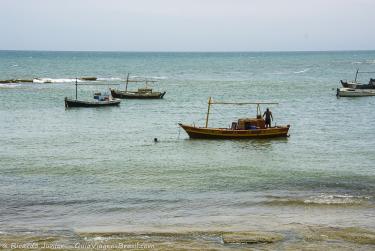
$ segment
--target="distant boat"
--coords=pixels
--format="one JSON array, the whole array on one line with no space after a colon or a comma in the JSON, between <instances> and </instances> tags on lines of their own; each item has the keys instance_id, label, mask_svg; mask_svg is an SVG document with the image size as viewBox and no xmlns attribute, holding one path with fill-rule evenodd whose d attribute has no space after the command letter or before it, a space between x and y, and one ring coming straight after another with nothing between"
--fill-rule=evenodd
<instances>
[{"instance_id":1,"label":"distant boat","mask_svg":"<svg viewBox=\"0 0 375 251\"><path fill-rule=\"evenodd\" d=\"M77 93L77 88L78 84L76 78L75 86L76 84L76 95L75 99L65 97L64 102L65 102L65 106L66 108L77 107L100 107L113 106L117 106L121 103L121 99L113 99L110 93L95 93L93 99L91 100L78 100Z\"/></svg>"},{"instance_id":2,"label":"distant boat","mask_svg":"<svg viewBox=\"0 0 375 251\"><path fill-rule=\"evenodd\" d=\"M66 108L77 107L97 107L112 106L116 106L120 104L121 102L121 100L117 99L112 99L100 101L98 100L92 100L94 101L88 100L80 100L72 99L65 97L65 106Z\"/></svg>"},{"instance_id":3,"label":"distant boat","mask_svg":"<svg viewBox=\"0 0 375 251\"><path fill-rule=\"evenodd\" d=\"M268 128L265 127L265 121L262 117L260 109L260 104L276 104L278 103L250 102L243 103L225 102L214 102L210 97L208 103L208 108L205 127L200 127L193 125L179 124L186 132L190 138L205 139L243 139L266 138L283 137L287 137L290 125L282 126L276 126ZM255 104L257 107L257 116L254 118L247 118L239 119L235 122L232 122L232 126L229 128L208 128L208 122L211 104L231 104L236 105Z\"/></svg>"},{"instance_id":4,"label":"distant boat","mask_svg":"<svg viewBox=\"0 0 375 251\"><path fill-rule=\"evenodd\" d=\"M361 89L375 89L375 79L370 78L370 80L368 84L364 84L357 82L358 73L359 74L368 73L375 73L375 72L360 72L358 68L355 75L355 79L352 81L348 81L340 80L341 83L344 88Z\"/></svg>"},{"instance_id":5,"label":"distant boat","mask_svg":"<svg viewBox=\"0 0 375 251\"><path fill-rule=\"evenodd\" d=\"M80 80L87 81L96 81L97 79L97 77L81 77Z\"/></svg>"},{"instance_id":6,"label":"distant boat","mask_svg":"<svg viewBox=\"0 0 375 251\"><path fill-rule=\"evenodd\" d=\"M339 97L360 97L371 96L375 96L375 89L365 89L351 88L347 88L343 87L341 88L337 88L337 94L335 94Z\"/></svg>"},{"instance_id":7,"label":"distant boat","mask_svg":"<svg viewBox=\"0 0 375 251\"><path fill-rule=\"evenodd\" d=\"M152 80L129 80L129 73L127 76L126 82L126 86L124 91L121 90L111 89L111 93L114 98L127 99L162 99L166 93L165 91L163 92L153 92L153 90L152 89L148 87L148 83L153 83L158 81ZM137 91L129 91L127 90L129 81L130 82L145 82L145 87L141 88L140 89L139 87Z\"/></svg>"},{"instance_id":8,"label":"distant boat","mask_svg":"<svg viewBox=\"0 0 375 251\"><path fill-rule=\"evenodd\" d=\"M111 93L114 98L127 99L162 99L166 93L167 92L153 92L152 89L146 88L140 88L136 91L123 91L111 89Z\"/></svg>"}]
</instances>

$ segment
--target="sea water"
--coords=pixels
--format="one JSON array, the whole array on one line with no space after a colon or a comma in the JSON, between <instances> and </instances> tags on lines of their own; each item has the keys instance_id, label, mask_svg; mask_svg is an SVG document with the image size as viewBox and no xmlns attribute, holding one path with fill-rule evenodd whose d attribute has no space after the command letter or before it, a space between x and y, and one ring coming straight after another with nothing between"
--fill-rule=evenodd
<instances>
[{"instance_id":1,"label":"sea water","mask_svg":"<svg viewBox=\"0 0 375 251\"><path fill-rule=\"evenodd\" d=\"M156 243L187 241L177 245L192 245L234 249L239 247L222 244L220 232L256 231L275 232L284 235L283 247L296 247L307 239L305 232L312 229L353 229L375 231L375 132L375 98L336 98L336 88L340 86L340 79L352 80L356 71L375 71L375 51L334 52L145 53L109 52L56 52L0 51L0 79L40 79L32 83L0 84L0 231L2 243L40 240L40 236L54 236L55 240L71 244L90 233L147 234L136 237L124 237L127 241L144 240L160 232L170 233L169 240L151 239ZM190 140L185 132L177 126L179 122L204 126L208 97L218 101L246 102L263 101L278 102L278 105L263 106L262 111L269 107L273 113L274 125L290 124L290 137L277 139L247 140ZM78 98L90 99L96 91L107 91L109 87L124 89L124 80L129 72L131 77L145 77L159 81L150 85L156 91L167 91L163 100L123 100L119 107L84 109L64 109L64 97L75 97L75 78L93 76L101 80L85 84L104 83L109 85L78 85ZM213 105L208 126L217 127L228 127L239 118L256 116L256 106ZM358 80L366 84L374 74L360 74ZM102 240L103 235L96 234L83 240ZM129 91L143 86L138 83L129 83ZM348 247L347 239L340 237L344 247ZM312 239L317 246L323 240ZM355 247L361 244L348 240ZM333 237L322 230L324 236Z\"/></svg>"}]
</instances>

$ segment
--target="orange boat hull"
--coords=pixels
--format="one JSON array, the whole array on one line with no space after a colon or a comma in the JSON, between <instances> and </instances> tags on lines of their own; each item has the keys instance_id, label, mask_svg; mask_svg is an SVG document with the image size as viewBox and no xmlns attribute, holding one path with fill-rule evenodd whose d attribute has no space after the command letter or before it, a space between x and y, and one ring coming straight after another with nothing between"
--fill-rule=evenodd
<instances>
[{"instance_id":1,"label":"orange boat hull","mask_svg":"<svg viewBox=\"0 0 375 251\"><path fill-rule=\"evenodd\" d=\"M288 137L289 126L279 126L270 128L262 129L242 130L238 130L223 128L212 128L198 127L181 124L179 124L186 132L190 138L213 139L242 139L263 138Z\"/></svg>"}]
</instances>

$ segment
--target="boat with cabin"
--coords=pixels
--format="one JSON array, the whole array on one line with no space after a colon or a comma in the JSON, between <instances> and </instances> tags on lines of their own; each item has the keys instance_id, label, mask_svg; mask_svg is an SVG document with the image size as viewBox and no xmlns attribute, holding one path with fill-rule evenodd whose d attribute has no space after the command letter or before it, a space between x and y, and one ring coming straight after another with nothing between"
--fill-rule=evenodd
<instances>
[{"instance_id":1,"label":"boat with cabin","mask_svg":"<svg viewBox=\"0 0 375 251\"><path fill-rule=\"evenodd\" d=\"M355 79L352 81L340 80L341 83L344 88L359 89L375 89L375 79L370 78L369 82L368 84L364 84L357 82L358 75L360 74L375 73L375 72L360 72L358 67L355 75ZM362 92L357 92L360 93Z\"/></svg>"},{"instance_id":2,"label":"boat with cabin","mask_svg":"<svg viewBox=\"0 0 375 251\"><path fill-rule=\"evenodd\" d=\"M127 76L126 82L125 89L124 91L115 89L110 89L111 93L114 98L127 99L162 99L166 93L165 91L163 92L154 92L153 89L148 87L148 84L158 82L155 80L146 80L148 79L142 80L137 80L129 79L129 73ZM130 82L145 82L145 86L141 88L139 88L135 91L128 91L128 83Z\"/></svg>"},{"instance_id":3,"label":"boat with cabin","mask_svg":"<svg viewBox=\"0 0 375 251\"><path fill-rule=\"evenodd\" d=\"M102 107L113 106L117 106L121 103L120 99L113 98L109 92L100 93L95 93L93 99L91 100L78 100L78 90L77 92L78 87L78 83L77 78L75 83L76 89L75 98L76 99L72 98L65 97L64 101L65 103L65 108L78 107Z\"/></svg>"},{"instance_id":4,"label":"boat with cabin","mask_svg":"<svg viewBox=\"0 0 375 251\"><path fill-rule=\"evenodd\" d=\"M206 118L206 122L204 127L200 127L195 125L188 125L179 123L179 126L183 128L189 136L190 138L197 139L245 139L266 138L283 137L287 137L290 125L285 125L270 127L266 128L265 121L262 116L261 111L260 104L276 104L278 103L266 102L225 102L213 101L211 96L208 101L208 108ZM213 104L230 105L256 105L257 109L256 118L241 118L234 122L232 122L231 127L227 128L214 128L208 127L208 123L211 105Z\"/></svg>"}]
</instances>

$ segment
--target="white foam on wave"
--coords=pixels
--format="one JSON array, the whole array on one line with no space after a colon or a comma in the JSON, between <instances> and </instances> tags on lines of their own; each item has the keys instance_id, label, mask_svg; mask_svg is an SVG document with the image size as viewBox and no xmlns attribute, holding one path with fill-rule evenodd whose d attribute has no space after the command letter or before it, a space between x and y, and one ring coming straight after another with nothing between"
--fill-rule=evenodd
<instances>
[{"instance_id":1,"label":"white foam on wave","mask_svg":"<svg viewBox=\"0 0 375 251\"><path fill-rule=\"evenodd\" d=\"M169 78L165 76L152 76L148 78L159 80L164 80Z\"/></svg>"},{"instance_id":2,"label":"white foam on wave","mask_svg":"<svg viewBox=\"0 0 375 251\"><path fill-rule=\"evenodd\" d=\"M307 72L311 69L309 68L305 68L307 69L302 69L304 70L294 72L295 74L299 74Z\"/></svg>"},{"instance_id":3,"label":"white foam on wave","mask_svg":"<svg viewBox=\"0 0 375 251\"><path fill-rule=\"evenodd\" d=\"M286 72L276 71L278 72L272 72L268 74L277 75L286 75L290 73Z\"/></svg>"},{"instance_id":4,"label":"white foam on wave","mask_svg":"<svg viewBox=\"0 0 375 251\"><path fill-rule=\"evenodd\" d=\"M354 61L350 63L352 64L375 64L375 59L371 59L370 60L358 61Z\"/></svg>"},{"instance_id":5,"label":"white foam on wave","mask_svg":"<svg viewBox=\"0 0 375 251\"><path fill-rule=\"evenodd\" d=\"M73 79L61 79L45 78L35 78L37 79L33 79L33 83L73 83L77 80L75 78ZM78 79L77 82L83 82L82 80Z\"/></svg>"},{"instance_id":6,"label":"white foam on wave","mask_svg":"<svg viewBox=\"0 0 375 251\"><path fill-rule=\"evenodd\" d=\"M112 239L113 239L115 238L107 237L98 236L94 237L90 237L92 238L88 237L84 237L84 240L87 241L108 241Z\"/></svg>"},{"instance_id":7,"label":"white foam on wave","mask_svg":"<svg viewBox=\"0 0 375 251\"><path fill-rule=\"evenodd\" d=\"M120 81L124 80L124 79L117 77L107 77L109 78L104 77L102 78L97 78L98 81Z\"/></svg>"},{"instance_id":8,"label":"white foam on wave","mask_svg":"<svg viewBox=\"0 0 375 251\"><path fill-rule=\"evenodd\" d=\"M131 78L129 79L146 79L153 80L151 79L160 80L164 80L169 78L165 76L140 76L134 75L129 77Z\"/></svg>"},{"instance_id":9,"label":"white foam on wave","mask_svg":"<svg viewBox=\"0 0 375 251\"><path fill-rule=\"evenodd\" d=\"M20 84L0 84L0 88L16 88L17 87L22 85Z\"/></svg>"},{"instance_id":10,"label":"white foam on wave","mask_svg":"<svg viewBox=\"0 0 375 251\"><path fill-rule=\"evenodd\" d=\"M347 204L360 204L370 199L370 197L364 196L341 195L336 195L320 194L322 195L311 197L308 199L304 199L304 203L309 204L334 205Z\"/></svg>"}]
</instances>

